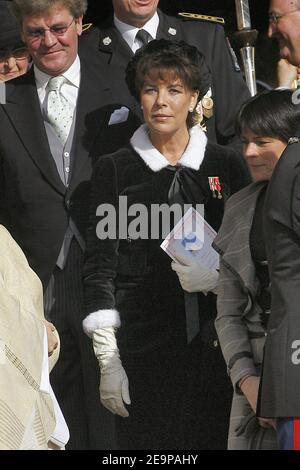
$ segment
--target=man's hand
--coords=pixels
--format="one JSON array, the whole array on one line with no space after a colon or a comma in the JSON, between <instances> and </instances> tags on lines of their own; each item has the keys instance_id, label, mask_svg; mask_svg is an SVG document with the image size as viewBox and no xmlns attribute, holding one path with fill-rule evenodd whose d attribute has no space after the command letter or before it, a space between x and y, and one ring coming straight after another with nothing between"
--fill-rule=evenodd
<instances>
[{"instance_id":1,"label":"man's hand","mask_svg":"<svg viewBox=\"0 0 300 470\"><path fill-rule=\"evenodd\" d=\"M44 320L44 325L45 323L47 333L48 349L48 356L51 356L58 345L58 341L57 338L53 332L56 330L55 326L51 323L46 320Z\"/></svg>"}]
</instances>

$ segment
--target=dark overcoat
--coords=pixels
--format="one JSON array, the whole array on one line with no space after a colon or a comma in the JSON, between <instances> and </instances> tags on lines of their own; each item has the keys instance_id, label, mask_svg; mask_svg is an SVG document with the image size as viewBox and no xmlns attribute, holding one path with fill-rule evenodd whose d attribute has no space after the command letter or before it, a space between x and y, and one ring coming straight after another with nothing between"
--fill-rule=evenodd
<instances>
[{"instance_id":1,"label":"dark overcoat","mask_svg":"<svg viewBox=\"0 0 300 470\"><path fill-rule=\"evenodd\" d=\"M156 172L146 165L143 159L129 146L112 155L101 158L96 166L92 182L91 205L91 222L87 239L87 259L85 267L86 303L87 314L101 310L118 309L121 319L121 326L118 332L118 343L123 364L129 378L132 404L129 408L130 417L119 421L119 447L127 449L184 448L212 449L226 448L226 444L231 396L231 388L214 327L216 312L215 295L211 293L207 295L199 294L199 311L200 333L187 347L184 300L184 295L176 274L171 268L171 260L160 247L162 239L134 239L130 237L119 240L113 237L100 240L96 235L96 226L104 218L95 216L97 208L103 204L110 204L116 208L117 220L126 213L119 214L119 196L127 196L128 207L134 204L143 204L149 211L153 204L168 204L168 194L174 174L167 166ZM205 219L217 231L221 223L225 200L232 193L245 186L249 179L247 170L240 158L231 149L225 149L214 144L208 144L204 158L199 170L191 170L197 183L197 191L192 202L205 205ZM214 197L207 178L211 176L218 176L222 189L222 198ZM127 228L132 220L129 216L126 223ZM151 234L151 219L148 230Z\"/></svg>"},{"instance_id":2,"label":"dark overcoat","mask_svg":"<svg viewBox=\"0 0 300 470\"><path fill-rule=\"evenodd\" d=\"M300 416L299 388L300 384L300 317L299 313L300 297L300 143L295 143L288 146L282 155L275 169L268 188L265 203L265 230L267 254L269 262L271 282L271 313L268 326L262 377L260 402L258 412L263 417L295 417Z\"/></svg>"}]
</instances>

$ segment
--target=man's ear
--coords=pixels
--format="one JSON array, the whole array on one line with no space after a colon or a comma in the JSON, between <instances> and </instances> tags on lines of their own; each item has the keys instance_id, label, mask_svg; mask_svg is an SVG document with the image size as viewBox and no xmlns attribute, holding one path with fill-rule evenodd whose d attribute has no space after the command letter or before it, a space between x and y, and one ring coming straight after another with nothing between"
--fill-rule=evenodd
<instances>
[{"instance_id":1,"label":"man's ear","mask_svg":"<svg viewBox=\"0 0 300 470\"><path fill-rule=\"evenodd\" d=\"M81 16L77 18L76 17L75 22L76 28L78 36L81 36L83 27L82 28L82 24L83 16Z\"/></svg>"}]
</instances>

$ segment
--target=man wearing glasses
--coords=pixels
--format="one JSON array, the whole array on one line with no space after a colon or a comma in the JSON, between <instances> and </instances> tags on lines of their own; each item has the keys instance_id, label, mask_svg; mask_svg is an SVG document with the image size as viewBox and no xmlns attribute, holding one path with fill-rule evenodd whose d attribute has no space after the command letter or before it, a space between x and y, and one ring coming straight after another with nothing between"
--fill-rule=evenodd
<instances>
[{"instance_id":1,"label":"man wearing glasses","mask_svg":"<svg viewBox=\"0 0 300 470\"><path fill-rule=\"evenodd\" d=\"M110 116L117 107L112 105L116 91L113 77L104 67L97 69L91 66L88 57L77 54L78 38L82 32L82 18L87 6L87 0L13 0L12 10L20 24L23 38L34 64L28 73L6 84L6 104L0 106L0 219L23 249L31 266L43 281L45 315L56 327L59 332L61 341L61 353L59 362L50 379L70 430L69 449L111 448L113 431L111 427L112 420L101 407L98 390L99 378L90 340L83 333L81 323L83 319L82 267L85 244L84 238L88 213L88 191L93 159L104 153L114 151L126 141L133 131L129 110L123 106L123 113L115 113L113 121Z\"/></svg>"},{"instance_id":2,"label":"man wearing glasses","mask_svg":"<svg viewBox=\"0 0 300 470\"><path fill-rule=\"evenodd\" d=\"M279 446L281 450L300 450L300 374L300 318L299 313L300 293L300 209L299 205L300 193L300 169L299 165L300 149L300 124L295 136L290 136L289 144L283 153L268 186L268 192L265 202L265 215L264 226L267 242L266 246L271 280L271 310L265 347L259 403L257 412L260 417L276 418L276 429ZM269 36L277 40L281 56L296 66L300 66L300 0L271 0L269 8ZM299 89L293 96L294 105L299 105Z\"/></svg>"},{"instance_id":3,"label":"man wearing glasses","mask_svg":"<svg viewBox=\"0 0 300 470\"><path fill-rule=\"evenodd\" d=\"M27 49L21 38L20 32L20 28L14 17L12 15L9 10L9 1L0 1L0 82L4 82L10 80L27 72L29 61L29 54Z\"/></svg>"},{"instance_id":4,"label":"man wearing glasses","mask_svg":"<svg viewBox=\"0 0 300 470\"><path fill-rule=\"evenodd\" d=\"M292 64L298 66L300 65L300 0L271 0L269 7L269 25L268 36L277 40L281 57L287 59Z\"/></svg>"}]
</instances>

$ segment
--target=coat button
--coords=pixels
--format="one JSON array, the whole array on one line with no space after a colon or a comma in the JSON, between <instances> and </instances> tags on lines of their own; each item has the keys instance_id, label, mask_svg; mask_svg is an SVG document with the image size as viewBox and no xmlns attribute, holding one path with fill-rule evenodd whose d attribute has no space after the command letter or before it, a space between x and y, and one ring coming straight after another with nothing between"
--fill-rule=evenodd
<instances>
[{"instance_id":1,"label":"coat button","mask_svg":"<svg viewBox=\"0 0 300 470\"><path fill-rule=\"evenodd\" d=\"M217 348L219 344L218 341L219 340L214 340L213 343L213 347L216 348Z\"/></svg>"},{"instance_id":2,"label":"coat button","mask_svg":"<svg viewBox=\"0 0 300 470\"><path fill-rule=\"evenodd\" d=\"M68 209L72 206L72 202L69 198L66 202L66 206Z\"/></svg>"}]
</instances>

